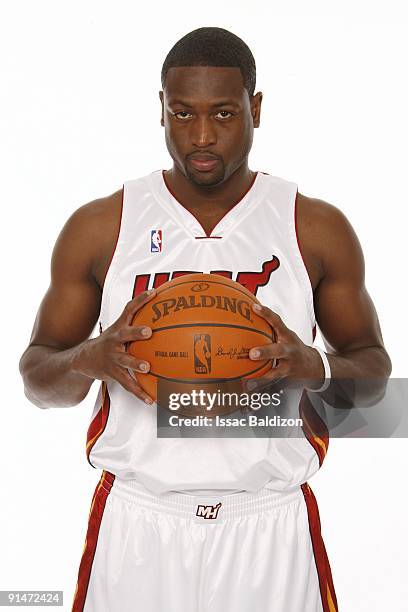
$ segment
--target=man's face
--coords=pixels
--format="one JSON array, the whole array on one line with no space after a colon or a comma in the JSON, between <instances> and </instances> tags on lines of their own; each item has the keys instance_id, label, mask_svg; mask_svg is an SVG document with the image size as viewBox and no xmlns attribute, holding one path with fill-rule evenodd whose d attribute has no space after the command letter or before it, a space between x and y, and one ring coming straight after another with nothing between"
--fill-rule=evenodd
<instances>
[{"instance_id":1,"label":"man's face","mask_svg":"<svg viewBox=\"0 0 408 612\"><path fill-rule=\"evenodd\" d=\"M221 183L234 173L247 158L252 145L254 127L258 127L262 95L260 92L250 99L239 68L198 66L170 68L167 74L164 91L159 93L162 104L162 124L165 128L165 137L168 150L178 170L193 183L200 186L213 186Z\"/></svg>"}]
</instances>

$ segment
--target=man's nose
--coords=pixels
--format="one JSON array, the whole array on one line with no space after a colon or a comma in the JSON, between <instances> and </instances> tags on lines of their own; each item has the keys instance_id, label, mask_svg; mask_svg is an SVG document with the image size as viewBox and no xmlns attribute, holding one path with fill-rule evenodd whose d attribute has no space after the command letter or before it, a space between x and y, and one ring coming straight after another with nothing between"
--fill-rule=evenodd
<instances>
[{"instance_id":1,"label":"man's nose","mask_svg":"<svg viewBox=\"0 0 408 612\"><path fill-rule=\"evenodd\" d=\"M196 117L193 123L192 130L192 144L199 147L205 147L216 144L217 140L215 126L214 126L211 118L207 117Z\"/></svg>"}]
</instances>

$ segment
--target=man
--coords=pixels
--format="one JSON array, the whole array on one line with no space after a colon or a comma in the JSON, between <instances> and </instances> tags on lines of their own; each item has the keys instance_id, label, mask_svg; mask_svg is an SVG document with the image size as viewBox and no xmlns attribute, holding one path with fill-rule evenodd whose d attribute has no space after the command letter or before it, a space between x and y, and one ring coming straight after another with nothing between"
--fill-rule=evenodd
<instances>
[{"instance_id":1,"label":"man","mask_svg":"<svg viewBox=\"0 0 408 612\"><path fill-rule=\"evenodd\" d=\"M103 470L92 501L87 536L80 566L73 612L184 611L330 612L338 610L331 573L321 535L317 506L307 480L319 469L327 449L327 440L310 435L294 439L241 438L203 439L157 439L155 407L132 373L148 371L151 365L126 353L126 343L150 338L151 328L130 326L134 315L153 295L162 282L187 272L220 273L249 286L263 305L259 312L275 329L278 342L250 350L250 359L279 359L266 379L298 378L311 380L314 391L323 394L331 379L388 378L392 366L384 347L375 309L364 285L364 260L357 237L344 215L332 205L300 194L295 184L248 168L254 128L259 127L262 93L255 93L255 61L247 45L234 34L219 28L201 28L184 36L170 51L162 67L161 120L173 167L126 183L122 190L79 208L67 222L56 243L52 259L52 281L40 307L29 346L20 363L27 397L38 407L73 406L85 398L95 378L102 382L88 434L87 454L90 464ZM317 322L330 353L312 346ZM99 318L100 336L89 337Z\"/></svg>"}]
</instances>

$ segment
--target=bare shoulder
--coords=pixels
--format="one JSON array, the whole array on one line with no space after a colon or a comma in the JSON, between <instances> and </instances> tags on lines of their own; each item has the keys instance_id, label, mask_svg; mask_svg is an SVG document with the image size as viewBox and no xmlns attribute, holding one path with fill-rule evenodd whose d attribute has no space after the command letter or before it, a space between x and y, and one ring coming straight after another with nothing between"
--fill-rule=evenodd
<instances>
[{"instance_id":1,"label":"bare shoulder","mask_svg":"<svg viewBox=\"0 0 408 612\"><path fill-rule=\"evenodd\" d=\"M356 273L361 276L364 266L363 254L359 240L350 222L344 213L336 206L321 199L306 196L298 192L296 209L297 219L297 228L299 241L305 260L311 261L316 274L320 280L325 276L336 273L341 268L349 267L350 274Z\"/></svg>"},{"instance_id":2,"label":"bare shoulder","mask_svg":"<svg viewBox=\"0 0 408 612\"><path fill-rule=\"evenodd\" d=\"M89 233L100 234L101 229L110 231L115 223L120 223L121 210L122 206L122 189L121 189L109 195L89 202L76 209L68 221L71 224L76 226L76 229Z\"/></svg>"},{"instance_id":3,"label":"bare shoulder","mask_svg":"<svg viewBox=\"0 0 408 612\"><path fill-rule=\"evenodd\" d=\"M96 199L81 206L73 212L64 226L57 241L54 252L61 255L60 259L64 259L64 254L75 264L88 269L90 274L94 277L97 283L102 287L104 280L116 243L120 227L123 197L123 190L122 188L107 196Z\"/></svg>"},{"instance_id":4,"label":"bare shoulder","mask_svg":"<svg viewBox=\"0 0 408 612\"><path fill-rule=\"evenodd\" d=\"M297 202L298 222L301 222L303 227L310 230L316 229L316 223L320 229L324 228L330 231L330 227L332 231L341 230L345 230L351 226L345 214L336 206L320 199L307 196L298 192L297 197Z\"/></svg>"}]
</instances>

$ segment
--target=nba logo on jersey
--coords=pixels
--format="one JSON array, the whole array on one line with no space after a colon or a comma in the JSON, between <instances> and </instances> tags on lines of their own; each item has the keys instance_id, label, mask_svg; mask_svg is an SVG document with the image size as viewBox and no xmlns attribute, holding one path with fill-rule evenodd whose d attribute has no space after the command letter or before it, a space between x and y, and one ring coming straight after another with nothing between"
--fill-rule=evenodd
<instances>
[{"instance_id":1,"label":"nba logo on jersey","mask_svg":"<svg viewBox=\"0 0 408 612\"><path fill-rule=\"evenodd\" d=\"M154 253L161 252L162 250L162 230L158 229L154 230L151 230L151 252Z\"/></svg>"}]
</instances>

